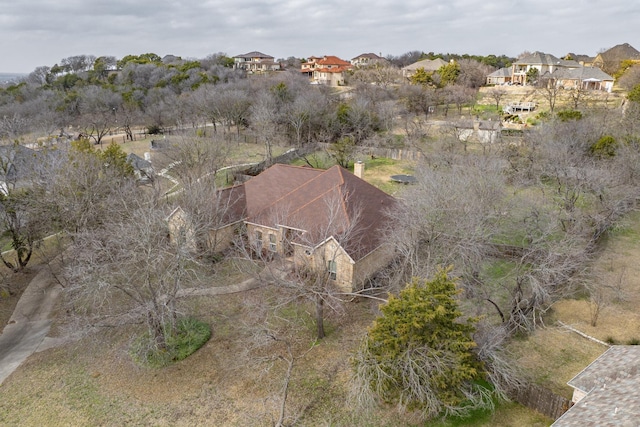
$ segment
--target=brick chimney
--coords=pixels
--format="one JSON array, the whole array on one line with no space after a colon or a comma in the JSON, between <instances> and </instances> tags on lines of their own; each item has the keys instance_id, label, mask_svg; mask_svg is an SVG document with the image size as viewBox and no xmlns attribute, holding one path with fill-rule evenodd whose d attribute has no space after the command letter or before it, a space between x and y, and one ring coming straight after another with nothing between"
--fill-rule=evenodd
<instances>
[{"instance_id":1,"label":"brick chimney","mask_svg":"<svg viewBox=\"0 0 640 427\"><path fill-rule=\"evenodd\" d=\"M354 163L354 175L361 179L363 179L363 177L365 165L361 160L359 160Z\"/></svg>"}]
</instances>

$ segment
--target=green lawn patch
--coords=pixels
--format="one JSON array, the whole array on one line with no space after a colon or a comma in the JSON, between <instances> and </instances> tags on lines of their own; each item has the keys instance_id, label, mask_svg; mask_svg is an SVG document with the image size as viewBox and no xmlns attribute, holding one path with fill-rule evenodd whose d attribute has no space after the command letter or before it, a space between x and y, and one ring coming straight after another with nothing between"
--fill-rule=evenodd
<instances>
[{"instance_id":1,"label":"green lawn patch","mask_svg":"<svg viewBox=\"0 0 640 427\"><path fill-rule=\"evenodd\" d=\"M153 368L158 368L166 366L184 359L192 354L206 343L211 338L211 329L208 323L203 322L193 318L187 318L179 319L174 334L166 337L167 349L160 349L147 345L152 340L147 332L135 341L131 349L132 358L141 365Z\"/></svg>"}]
</instances>

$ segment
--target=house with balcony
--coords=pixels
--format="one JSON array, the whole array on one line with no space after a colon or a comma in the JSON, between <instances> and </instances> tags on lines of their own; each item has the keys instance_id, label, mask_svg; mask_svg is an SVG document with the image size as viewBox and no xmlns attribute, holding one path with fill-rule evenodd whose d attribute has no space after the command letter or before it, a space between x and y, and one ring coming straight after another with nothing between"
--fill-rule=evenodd
<instances>
[{"instance_id":1,"label":"house with balcony","mask_svg":"<svg viewBox=\"0 0 640 427\"><path fill-rule=\"evenodd\" d=\"M277 71L281 69L281 64L274 61L274 57L255 51L245 54L239 55L233 57L234 63L233 67L236 69L241 69L249 73L264 73L273 71Z\"/></svg>"},{"instance_id":2,"label":"house with balcony","mask_svg":"<svg viewBox=\"0 0 640 427\"><path fill-rule=\"evenodd\" d=\"M566 60L555 57L554 55L541 52L536 52L524 56L515 61L512 66L512 83L518 85L528 85L527 78L532 69L537 70L537 75L541 76L547 73L552 74L559 69L573 69L582 67L579 63L573 60Z\"/></svg>"},{"instance_id":3,"label":"house with balcony","mask_svg":"<svg viewBox=\"0 0 640 427\"><path fill-rule=\"evenodd\" d=\"M383 63L383 64L388 62L386 59L374 53L364 53L351 59L350 63L355 68L371 66L371 65Z\"/></svg>"},{"instance_id":4,"label":"house with balcony","mask_svg":"<svg viewBox=\"0 0 640 427\"><path fill-rule=\"evenodd\" d=\"M307 62L301 64L301 73L307 76L312 84L320 84L330 86L341 86L345 84L346 76L346 72L353 68L352 64L348 61L343 60L335 56L329 56L317 57L313 56L308 58Z\"/></svg>"}]
</instances>

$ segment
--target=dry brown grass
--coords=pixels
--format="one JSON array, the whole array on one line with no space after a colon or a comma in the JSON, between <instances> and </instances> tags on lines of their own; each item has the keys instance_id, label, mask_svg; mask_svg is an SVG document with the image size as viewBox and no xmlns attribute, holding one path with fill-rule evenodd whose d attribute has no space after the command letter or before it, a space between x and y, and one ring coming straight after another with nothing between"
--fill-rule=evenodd
<instances>
[{"instance_id":1,"label":"dry brown grass","mask_svg":"<svg viewBox=\"0 0 640 427\"><path fill-rule=\"evenodd\" d=\"M590 302L587 290L576 298L562 300L555 304L547 321L548 328L539 330L525 340L514 342L511 348L526 371L530 372L535 381L567 397L571 397L572 389L565 384L607 349L603 346L557 326L558 320L602 341L611 341L617 344L627 344L640 339L640 314L637 310L640 300L640 265L636 262L640 254L640 213L634 213L629 215L603 244L593 264L592 286L603 290L604 301L595 327L591 325Z\"/></svg>"}]
</instances>

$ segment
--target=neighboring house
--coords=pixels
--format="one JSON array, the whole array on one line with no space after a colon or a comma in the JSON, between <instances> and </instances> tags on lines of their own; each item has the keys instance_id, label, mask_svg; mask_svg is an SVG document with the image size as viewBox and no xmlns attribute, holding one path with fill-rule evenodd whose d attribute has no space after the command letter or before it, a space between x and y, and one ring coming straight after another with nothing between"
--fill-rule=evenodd
<instances>
[{"instance_id":1,"label":"neighboring house","mask_svg":"<svg viewBox=\"0 0 640 427\"><path fill-rule=\"evenodd\" d=\"M598 67L608 74L615 74L619 69L622 61L628 60L640 62L640 52L627 43L623 43L613 47L597 55L593 62L594 66Z\"/></svg>"},{"instance_id":2,"label":"neighboring house","mask_svg":"<svg viewBox=\"0 0 640 427\"><path fill-rule=\"evenodd\" d=\"M127 155L126 161L133 167L135 177L139 181L145 181L143 182L153 181L154 172L153 167L150 161L142 158L137 155L133 153Z\"/></svg>"},{"instance_id":3,"label":"neighboring house","mask_svg":"<svg viewBox=\"0 0 640 427\"><path fill-rule=\"evenodd\" d=\"M500 68L487 76L487 85L500 85L509 84L512 79L512 70L509 66L504 68Z\"/></svg>"},{"instance_id":4,"label":"neighboring house","mask_svg":"<svg viewBox=\"0 0 640 427\"><path fill-rule=\"evenodd\" d=\"M627 345L616 345L611 347L581 372L567 383L574 389L572 400L575 404L551 426L557 427L610 426L636 426L640 424L640 346Z\"/></svg>"},{"instance_id":5,"label":"neighboring house","mask_svg":"<svg viewBox=\"0 0 640 427\"><path fill-rule=\"evenodd\" d=\"M360 67L364 67L378 63L384 63L388 62L386 59L374 53L364 53L350 60L351 65L357 68Z\"/></svg>"},{"instance_id":6,"label":"neighboring house","mask_svg":"<svg viewBox=\"0 0 640 427\"><path fill-rule=\"evenodd\" d=\"M237 236L237 232L245 216L245 210L246 206L243 185L238 185L217 191L215 199L211 201L210 210L199 215L206 215L206 218L199 218L202 222L207 224L210 229L204 230L194 228L189 214L181 207L176 208L167 218L170 240L175 241L181 241L192 250L198 250L207 249L213 252L219 252L230 246Z\"/></svg>"},{"instance_id":7,"label":"neighboring house","mask_svg":"<svg viewBox=\"0 0 640 427\"><path fill-rule=\"evenodd\" d=\"M443 66L449 64L441 58L437 58L432 60L428 59L422 60L402 68L402 75L406 78L410 78L414 75L417 70L421 68L425 70L426 72L431 73L435 72Z\"/></svg>"},{"instance_id":8,"label":"neighboring house","mask_svg":"<svg viewBox=\"0 0 640 427\"><path fill-rule=\"evenodd\" d=\"M280 63L274 61L274 57L265 54L260 52L255 51L246 54L234 56L234 68L244 70L249 73L263 73L273 71L277 71L281 69Z\"/></svg>"},{"instance_id":9,"label":"neighboring house","mask_svg":"<svg viewBox=\"0 0 640 427\"><path fill-rule=\"evenodd\" d=\"M308 76L312 84L321 84L331 86L341 86L345 84L346 71L353 69L351 63L334 56L329 56L317 57L311 56L305 63L301 64L301 73Z\"/></svg>"},{"instance_id":10,"label":"neighboring house","mask_svg":"<svg viewBox=\"0 0 640 427\"><path fill-rule=\"evenodd\" d=\"M566 89L575 89L577 88L589 90L597 90L611 92L614 84L614 78L603 71L599 68L595 67L582 67L569 69L563 68L558 69L549 76L555 80L556 84Z\"/></svg>"},{"instance_id":11,"label":"neighboring house","mask_svg":"<svg viewBox=\"0 0 640 427\"><path fill-rule=\"evenodd\" d=\"M518 59L512 66L512 83L516 84L527 85L527 74L533 69L537 69L539 77L547 73L552 74L559 69L568 69L579 68L580 64L576 61L559 59L553 55L540 52L535 52Z\"/></svg>"},{"instance_id":12,"label":"neighboring house","mask_svg":"<svg viewBox=\"0 0 640 427\"><path fill-rule=\"evenodd\" d=\"M587 55L571 53L571 52L569 53L562 58L566 59L570 59L573 60L577 62L581 65L586 67L590 67L594 65L593 64L595 58Z\"/></svg>"},{"instance_id":13,"label":"neighboring house","mask_svg":"<svg viewBox=\"0 0 640 427\"><path fill-rule=\"evenodd\" d=\"M29 172L37 161L35 151L22 145L16 144L0 145L0 193L7 195L12 190L20 185L28 176Z\"/></svg>"},{"instance_id":14,"label":"neighboring house","mask_svg":"<svg viewBox=\"0 0 640 427\"><path fill-rule=\"evenodd\" d=\"M248 243L254 252L266 256L278 256L291 258L298 269L306 268L325 273L341 288L347 291L361 288L366 280L391 261L393 254L392 246L384 238L383 231L388 222L387 211L395 205L395 199L340 166L335 166L327 170L276 164L242 184L226 189L227 194L219 197L233 207L233 212L212 234L224 232L226 237L219 237L215 239L224 247L223 241L230 243L234 232L242 222ZM173 230L179 230L185 219L176 212ZM359 170L363 170L363 164L358 162Z\"/></svg>"},{"instance_id":15,"label":"neighboring house","mask_svg":"<svg viewBox=\"0 0 640 427\"><path fill-rule=\"evenodd\" d=\"M500 141L501 133L501 121L483 120L462 120L453 124L457 139L462 142L471 142L473 141L481 143L495 143Z\"/></svg>"}]
</instances>

